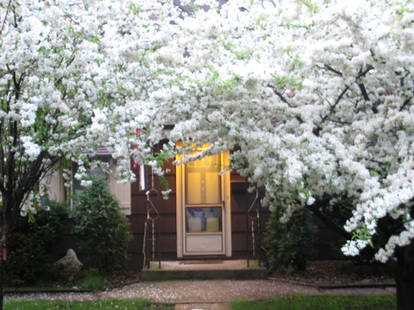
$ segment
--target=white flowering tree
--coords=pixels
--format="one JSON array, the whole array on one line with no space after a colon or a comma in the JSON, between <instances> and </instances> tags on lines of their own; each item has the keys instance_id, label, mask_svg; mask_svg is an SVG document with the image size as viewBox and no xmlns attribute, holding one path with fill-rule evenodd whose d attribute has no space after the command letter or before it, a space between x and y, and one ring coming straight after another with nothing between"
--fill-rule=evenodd
<instances>
[{"instance_id":1,"label":"white flowering tree","mask_svg":"<svg viewBox=\"0 0 414 310\"><path fill-rule=\"evenodd\" d=\"M414 236L413 201L414 197L413 90L414 7L412 1L302 1L201 1L175 1L182 15L174 20L162 8L151 16L159 30L155 36L159 44L148 60L154 72L147 101L155 113L149 127L149 139L162 137L160 123L176 124L168 136L171 142L192 140L211 144L206 154L232 149L231 167L248 177L252 184L266 187L265 203L283 208L287 220L295 208L308 207L317 212L320 207L342 204L351 211L343 232L350 238L341 250L347 255L372 254L373 259L395 266L399 309L411 309L414 305Z\"/></svg>"},{"instance_id":2,"label":"white flowering tree","mask_svg":"<svg viewBox=\"0 0 414 310\"><path fill-rule=\"evenodd\" d=\"M209 143L210 147L205 154L231 149L231 167L248 177L252 185L266 187L265 204L284 208L286 220L295 208L334 205L345 200L352 214L344 227L350 239L343 249L346 255L358 255L365 251L372 252L375 259L395 265L399 309L413 309L414 289L413 151L413 89L414 7L410 0L388 1L259 0L255 1L92 1L16 1L1 1L0 108L0 135L1 143L0 188L3 214L1 248L5 246L9 222L22 212L36 212L26 204L38 188L39 180L62 158L80 163L79 177L88 182L85 175L87 158L100 146L105 146L118 161L120 178L131 179L130 162L151 164L156 169L159 162L152 153L153 146L163 139L171 141L163 151L170 156L188 151L175 146L177 141ZM172 124L174 129L166 132L163 126Z\"/></svg>"},{"instance_id":3,"label":"white flowering tree","mask_svg":"<svg viewBox=\"0 0 414 310\"><path fill-rule=\"evenodd\" d=\"M130 162L128 142L131 136L136 146L146 139L136 135L136 129L144 127L149 114L144 113L137 94L142 91L128 75L135 70L144 81L146 73L144 57L147 50L151 50L151 42L136 42L136 46L128 40L130 28L138 17L135 6L126 1L110 1L52 0L48 1L26 0L2 0L0 4L0 182L1 237L0 242L1 298L0 309L2 309L3 262L6 258L7 237L16 218L21 215L33 216L40 208L41 180L61 162L76 162L79 166L78 178L88 185L87 166L98 148L107 146L118 160L119 168L116 175L127 180L131 175L129 171ZM133 56L136 64L143 63L138 67L131 66L124 68L125 60ZM112 120L113 127L107 131L102 130L108 114ZM133 152L143 158L143 153L150 152L152 148L145 146ZM126 113L136 114L136 118L123 123ZM128 55L128 48L134 48L134 56Z\"/></svg>"}]
</instances>

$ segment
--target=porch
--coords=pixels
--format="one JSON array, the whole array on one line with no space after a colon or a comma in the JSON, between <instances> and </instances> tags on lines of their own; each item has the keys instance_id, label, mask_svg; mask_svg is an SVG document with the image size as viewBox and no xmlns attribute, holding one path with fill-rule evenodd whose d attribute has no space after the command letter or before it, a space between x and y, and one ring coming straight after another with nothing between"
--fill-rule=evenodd
<instances>
[{"instance_id":1,"label":"porch","mask_svg":"<svg viewBox=\"0 0 414 310\"><path fill-rule=\"evenodd\" d=\"M248 193L248 182L234 172L218 173L228 165L228 152L211 156L180 166L174 166L172 161L165 164L169 172L163 177L168 181L171 191L167 200L161 199L160 195L161 187L159 179L149 169L140 172L137 178L147 184L151 184L151 188L145 191L137 183L131 184L132 206L130 220L134 236L130 253L131 261L136 263L135 268L142 271L142 280L193 279L263 279L267 274L254 259L262 258L263 228L268 217L267 212L260 204L260 192Z\"/></svg>"}]
</instances>

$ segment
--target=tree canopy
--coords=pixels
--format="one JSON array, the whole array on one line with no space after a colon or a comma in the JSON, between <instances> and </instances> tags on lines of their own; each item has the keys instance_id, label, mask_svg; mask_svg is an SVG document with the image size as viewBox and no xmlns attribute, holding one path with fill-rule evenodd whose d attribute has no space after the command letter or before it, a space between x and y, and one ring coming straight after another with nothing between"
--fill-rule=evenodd
<instances>
[{"instance_id":1,"label":"tree canopy","mask_svg":"<svg viewBox=\"0 0 414 310\"><path fill-rule=\"evenodd\" d=\"M295 209L321 201L332 204L346 196L353 214L344 227L355 236L342 249L346 255L358 255L363 248L373 247L377 261L385 262L395 255L396 249L408 246L414 237L413 201L414 195L414 120L413 116L414 66L414 3L408 0L348 1L331 0L209 1L120 1L110 0L82 1L78 0L22 1L1 1L0 81L1 105L0 189L4 205L17 200L16 213L40 179L60 158L77 161L81 168L78 177L87 181L83 166L98 146L107 148L118 163L118 176L127 179L133 178L130 161L149 164L162 173L153 149L161 140L169 139L160 154L168 156L189 151L184 147L176 147L177 141L207 143L211 146L198 156L232 149L230 169L236 169L255 186L266 188L265 204L284 207L286 220ZM393 221L387 239L377 238L378 227L385 218ZM165 130L165 125L174 125L173 130Z\"/></svg>"},{"instance_id":2,"label":"tree canopy","mask_svg":"<svg viewBox=\"0 0 414 310\"><path fill-rule=\"evenodd\" d=\"M384 263L393 256L395 248L409 245L414 235L413 202L413 89L414 5L409 1L245 1L230 1L224 4L213 1L199 3L190 1L174 8L164 4L153 10L144 9L136 13L141 17L146 14L156 30L151 35L152 47L148 59L151 78L145 77L148 107L154 113L146 127L146 139L156 142L166 136L172 143L179 141L209 143L211 148L204 153L213 153L228 149L234 150L231 156L231 167L248 177L253 185L266 187L265 204L283 206L287 219L294 209L322 200L332 204L346 196L354 213L344 227L355 235L342 249L346 255L357 255L365 247L374 246L376 259ZM375 239L379 223L385 218L393 218L398 224L385 242ZM175 124L174 129L167 133L161 129L164 124ZM133 30L135 43L143 38L140 30Z\"/></svg>"}]
</instances>

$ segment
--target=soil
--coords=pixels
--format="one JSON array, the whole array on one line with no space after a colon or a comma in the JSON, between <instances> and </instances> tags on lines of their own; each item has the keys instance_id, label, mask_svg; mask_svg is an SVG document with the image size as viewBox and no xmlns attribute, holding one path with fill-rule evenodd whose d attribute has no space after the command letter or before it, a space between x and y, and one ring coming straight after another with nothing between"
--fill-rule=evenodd
<instances>
[{"instance_id":1,"label":"soil","mask_svg":"<svg viewBox=\"0 0 414 310\"><path fill-rule=\"evenodd\" d=\"M394 280L392 274L383 265L377 264L360 264L350 261L316 261L308 263L307 267L305 271L298 271L289 273L282 271L275 271L270 274L270 278L278 280L281 280L316 286L331 285L351 285L362 284L367 285L393 284Z\"/></svg>"},{"instance_id":2,"label":"soil","mask_svg":"<svg viewBox=\"0 0 414 310\"><path fill-rule=\"evenodd\" d=\"M359 284L368 286L371 285L393 285L395 282L392 273L382 265L378 264L362 264L347 260L328 260L324 261L314 261L307 264L306 270L302 271L289 272L283 271L274 271L269 273L269 279L278 281L289 282L297 284L319 287L328 285L357 285ZM111 288L121 287L139 281L140 274L135 272L121 272L116 274L110 279L107 280L106 287Z\"/></svg>"},{"instance_id":3,"label":"soil","mask_svg":"<svg viewBox=\"0 0 414 310\"><path fill-rule=\"evenodd\" d=\"M122 271L114 274L113 274L111 278L107 279L105 284L106 288L115 288L124 286L139 281L140 277L140 273L135 272L131 271Z\"/></svg>"}]
</instances>

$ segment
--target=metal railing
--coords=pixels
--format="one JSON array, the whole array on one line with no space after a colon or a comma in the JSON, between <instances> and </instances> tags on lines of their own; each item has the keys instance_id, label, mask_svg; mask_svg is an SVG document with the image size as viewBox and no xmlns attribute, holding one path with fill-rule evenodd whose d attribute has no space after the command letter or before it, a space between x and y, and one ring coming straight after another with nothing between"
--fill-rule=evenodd
<instances>
[{"instance_id":1,"label":"metal railing","mask_svg":"<svg viewBox=\"0 0 414 310\"><path fill-rule=\"evenodd\" d=\"M156 261L157 258L159 267L161 269L161 257L158 243L156 242L160 240L160 224L159 226L160 215L159 211L155 205L153 200L151 196L157 196L157 205L160 206L160 191L154 187L154 176L151 172L151 189L146 191L146 212L144 224L144 231L142 247L143 261L143 266L149 268L150 266L150 261Z\"/></svg>"},{"instance_id":2,"label":"metal railing","mask_svg":"<svg viewBox=\"0 0 414 310\"><path fill-rule=\"evenodd\" d=\"M247 231L246 235L247 255L247 266L250 267L250 262L251 258L256 259L258 258L258 250L259 248L258 243L261 239L261 233L260 212L260 208L259 191L260 190L256 189L256 194L254 199L247 210L246 215L246 225ZM249 240L251 237L251 245ZM252 257L249 257L251 253Z\"/></svg>"}]
</instances>

